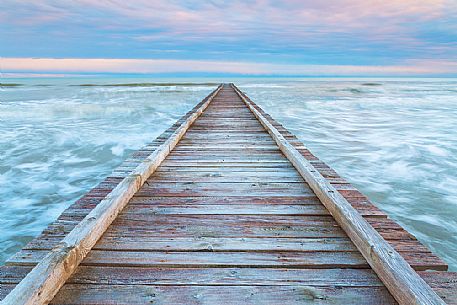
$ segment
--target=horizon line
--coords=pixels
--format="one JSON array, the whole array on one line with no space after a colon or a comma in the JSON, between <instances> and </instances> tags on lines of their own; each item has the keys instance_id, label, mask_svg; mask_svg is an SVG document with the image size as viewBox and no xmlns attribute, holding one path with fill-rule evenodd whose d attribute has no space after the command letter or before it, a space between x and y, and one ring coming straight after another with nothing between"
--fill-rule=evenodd
<instances>
[{"instance_id":1,"label":"horizon line","mask_svg":"<svg viewBox=\"0 0 457 305\"><path fill-rule=\"evenodd\" d=\"M115 74L126 75L149 75L164 76L169 75L173 77L180 75L189 76L268 77L394 77L457 77L457 63L444 60L408 60L402 63L387 65L331 65L299 63L295 64L287 64L267 62L237 61L195 60L173 59L135 59L113 58L14 58L4 57L0 59L0 71L3 75L20 74L73 75L111 75Z\"/></svg>"},{"instance_id":2,"label":"horizon line","mask_svg":"<svg viewBox=\"0 0 457 305\"><path fill-rule=\"evenodd\" d=\"M38 79L45 78L60 78L58 79L73 78L75 79L80 78L162 78L166 79L179 78L187 79L198 78L210 78L208 79L220 78L224 79L229 78L276 79L274 78L281 79L457 79L457 74L435 75L329 75L279 75L229 74L207 74L203 73L199 74L179 73L174 74L170 73L153 74L145 73L89 73L85 74L69 73L20 73L0 72L0 84L2 79L23 79L34 78Z\"/></svg>"}]
</instances>

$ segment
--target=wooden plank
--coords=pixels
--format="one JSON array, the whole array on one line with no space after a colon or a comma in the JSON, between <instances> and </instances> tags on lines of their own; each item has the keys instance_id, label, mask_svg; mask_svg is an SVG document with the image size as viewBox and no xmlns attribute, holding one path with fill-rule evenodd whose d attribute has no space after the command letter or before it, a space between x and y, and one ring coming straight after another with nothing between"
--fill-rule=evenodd
<instances>
[{"instance_id":1,"label":"wooden plank","mask_svg":"<svg viewBox=\"0 0 457 305\"><path fill-rule=\"evenodd\" d=\"M71 284L63 287L51 304L130 304L235 304L311 304L348 304L371 305L388 305L396 303L384 287L337 287L283 286L160 286L138 285L85 285Z\"/></svg>"},{"instance_id":2,"label":"wooden plank","mask_svg":"<svg viewBox=\"0 0 457 305\"><path fill-rule=\"evenodd\" d=\"M69 281L69 283L86 284L94 283L103 284L170 285L208 285L265 286L269 285L288 286L302 285L311 286L363 287L382 287L383 285L372 270L368 269L321 269L317 271L314 269L258 268L148 268L128 267L124 268L114 267L104 267L82 266ZM318 271L319 276L315 277Z\"/></svg>"},{"instance_id":3,"label":"wooden plank","mask_svg":"<svg viewBox=\"0 0 457 305\"><path fill-rule=\"evenodd\" d=\"M271 164L267 163L262 164L261 166L257 165L252 165L240 163L238 165L234 164L216 164L210 163L197 165L188 163L175 166L166 164L165 165L161 165L160 170L164 172L206 172L210 171L214 173L232 172L245 173L268 172L276 171L277 172L289 172L294 169L290 164L282 163L281 166L271 166Z\"/></svg>"},{"instance_id":4,"label":"wooden plank","mask_svg":"<svg viewBox=\"0 0 457 305\"><path fill-rule=\"evenodd\" d=\"M304 196L313 194L310 188L304 184L291 182L284 183L280 182L276 183L260 182L261 183L249 182L221 183L215 182L153 182L155 183L146 184L137 192L136 196L144 196L151 193L157 196L174 196L178 197L183 196L187 197L194 196L241 196L245 195L256 196L283 196L287 193L287 196Z\"/></svg>"},{"instance_id":5,"label":"wooden plank","mask_svg":"<svg viewBox=\"0 0 457 305\"><path fill-rule=\"evenodd\" d=\"M302 183L245 183L241 182L233 183L195 183L191 182L185 183L154 182L156 183L146 184L137 192L135 196L148 196L152 195L161 196L185 197L196 196L240 196L244 195L261 196L283 196L286 194L289 196L304 196L312 194L314 193Z\"/></svg>"},{"instance_id":6,"label":"wooden plank","mask_svg":"<svg viewBox=\"0 0 457 305\"><path fill-rule=\"evenodd\" d=\"M417 272L437 293L448 305L457 305L457 272Z\"/></svg>"},{"instance_id":7,"label":"wooden plank","mask_svg":"<svg viewBox=\"0 0 457 305\"><path fill-rule=\"evenodd\" d=\"M288 171L279 172L275 171L265 172L236 172L234 171L216 172L208 170L205 173L204 171L194 172L190 171L186 172L185 171L175 172L171 176L169 171L156 171L148 180L149 183L160 182L221 182L227 183L244 182L258 182L256 183L265 182L299 182L304 183L303 179L296 172Z\"/></svg>"},{"instance_id":8,"label":"wooden plank","mask_svg":"<svg viewBox=\"0 0 457 305\"><path fill-rule=\"evenodd\" d=\"M259 268L193 268L119 267L80 266L76 272L68 279L67 284L74 284L129 285L158 285L189 286L198 285L219 286L223 285L250 286L267 286L271 285L286 286L294 286L298 285L315 286L360 287L380 287L384 286L371 269L321 269L317 270L313 269ZM7 266L0 269L0 284L14 284L20 281L20 275L26 275L32 268L21 266ZM315 276L318 271L319 276Z\"/></svg>"},{"instance_id":9,"label":"wooden plank","mask_svg":"<svg viewBox=\"0 0 457 305\"><path fill-rule=\"evenodd\" d=\"M345 231L378 275L394 297L401 304L445 304L443 300L421 279L399 253L394 250L382 237L346 200L313 166L309 161L304 158L252 104L237 88L233 86L235 90L276 142L281 150L296 168L339 224Z\"/></svg>"},{"instance_id":10,"label":"wooden plank","mask_svg":"<svg viewBox=\"0 0 457 305\"><path fill-rule=\"evenodd\" d=\"M350 240L346 238L278 238L274 237L270 238L249 237L227 238L201 237L203 238L189 237L156 237L146 238L142 236L132 236L121 235L117 236L104 236L92 249L97 250L138 251L186 251L190 252L201 251L229 251L234 252L251 251L262 252L283 251L307 252L318 251L322 252L325 251L357 251ZM52 249L52 245L58 243L61 238L55 237L51 237L40 241L36 240L32 243L27 245L23 250L48 250Z\"/></svg>"},{"instance_id":11,"label":"wooden plank","mask_svg":"<svg viewBox=\"0 0 457 305\"><path fill-rule=\"evenodd\" d=\"M156 224L178 224L189 225L201 223L206 223L211 226L218 223L222 226L272 226L279 225L302 226L314 226L319 225L339 227L335 220L330 216L303 216L267 215L212 215L210 218L205 215L132 215L126 213L121 213L115 221L121 223L132 223L144 221ZM388 229L396 230L398 225L388 219L373 218L373 226ZM77 225L80 220L76 219L64 220L66 219L59 219L50 225L50 227L67 226Z\"/></svg>"},{"instance_id":12,"label":"wooden plank","mask_svg":"<svg viewBox=\"0 0 457 305\"><path fill-rule=\"evenodd\" d=\"M288 163L287 159L280 155L253 155L255 156L243 155L221 156L206 154L202 155L196 154L185 155L177 155L171 156L166 160L171 162L176 161L184 163L187 162L214 162L218 163L229 162L242 162L246 163L261 162L283 162Z\"/></svg>"},{"instance_id":13,"label":"wooden plank","mask_svg":"<svg viewBox=\"0 0 457 305\"><path fill-rule=\"evenodd\" d=\"M312 215L319 216L321 215L326 216L330 215L328 211L321 205L238 205L233 204L229 205L195 205L191 206L171 205L162 205L130 206L125 212L125 214L138 215L277 215L300 216L308 216ZM71 210L72 215L78 215L79 210ZM82 214L86 213L82 210Z\"/></svg>"},{"instance_id":14,"label":"wooden plank","mask_svg":"<svg viewBox=\"0 0 457 305\"><path fill-rule=\"evenodd\" d=\"M227 156L227 149L218 147L214 147L205 149L200 147L178 146L178 148L172 151L170 155L175 156L197 155L204 156L208 155L215 156L217 155L222 156ZM231 154L236 155L240 155L252 157L254 155L272 155L270 156L279 155L283 155L278 153L275 149L271 148L263 148L265 147L258 148L252 147L254 148L233 148Z\"/></svg>"},{"instance_id":15,"label":"wooden plank","mask_svg":"<svg viewBox=\"0 0 457 305\"><path fill-rule=\"evenodd\" d=\"M145 215L147 216L123 214L114 222L119 230L157 236L169 236L166 234L181 234L186 237L195 234L199 236L211 236L230 237L254 236L269 237L273 236L290 237L302 236L307 237L334 237L345 236L337 225L333 218L320 216L319 217L307 216L296 217L290 216L269 215L267 218L261 215L214 215L209 218L205 215ZM373 226L387 239L406 240L412 240L411 234L399 228L390 226L391 222L385 222L383 218L376 218L380 221L373 222ZM77 219L73 221L60 220L50 225L43 233L61 235L70 231L80 220ZM140 232L135 231L136 226L143 224ZM156 230L146 228L153 222ZM114 228L110 228L105 234L109 234Z\"/></svg>"},{"instance_id":16,"label":"wooden plank","mask_svg":"<svg viewBox=\"0 0 457 305\"><path fill-rule=\"evenodd\" d=\"M282 238L272 237L268 238L256 237L233 237L229 238L219 237L149 237L120 234L113 236L105 236L92 248L99 250L113 250L132 251L136 250L147 251L209 251L210 248L213 251L327 251L356 251L351 242L346 237L338 238L305 238L301 237L293 238ZM415 265L427 266L427 262L417 261L423 256L429 256L430 251L413 240L396 240L392 242L392 246L399 252L413 253L416 257L411 257L410 259L416 259ZM23 248L25 250L51 250L62 238L61 236L45 235L41 238L37 238ZM435 266L435 262L429 262L430 266Z\"/></svg>"},{"instance_id":17,"label":"wooden plank","mask_svg":"<svg viewBox=\"0 0 457 305\"><path fill-rule=\"evenodd\" d=\"M329 216L328 211L321 205L316 204L308 205L257 205L255 204L251 205L247 204L239 205L234 204L226 205L214 205L198 204L183 206L178 204L154 205L145 204L147 205L133 205L128 207L124 212L125 214L142 215L276 215L299 216ZM88 213L88 209L70 209L62 213L60 219L76 219Z\"/></svg>"},{"instance_id":18,"label":"wooden plank","mask_svg":"<svg viewBox=\"0 0 457 305\"><path fill-rule=\"evenodd\" d=\"M251 245L245 244L244 248L239 243L237 249L235 243L230 244L225 248L220 243L210 244L203 242L194 246L195 250L186 247L180 248L178 247L191 244L182 242L187 238L177 238L176 248L153 250L167 243L149 242L150 238L142 236L135 237L118 235L105 237L91 253L97 250L108 250L109 252L100 251L99 255L95 258L88 258L81 264L98 265L104 265L117 264L112 261L122 257L126 260L119 260L118 265L133 265L137 266L141 261L144 266L159 264L167 267L188 266L199 267L206 266L219 267L238 266L262 268L269 268L279 263L274 260L280 259L279 266L287 266L291 268L304 268L305 266L315 268L331 267L338 268L344 267L359 268L369 266L351 256L351 252L360 255L355 249L342 251L340 245L334 241L327 244L328 245L310 242L310 246L316 246L315 250L304 246L300 248L295 244L296 249L292 251L293 242L288 238L284 239L284 245L278 245L278 249L271 250L272 246L265 249L258 249L255 244ZM9 265L24 266L34 265L44 257L48 251L37 249L23 250L15 255L8 263ZM406 261L416 270L426 270L435 264L432 258L429 262L429 252L411 252L407 251L402 253ZM263 246L268 242L264 237L261 244L262 237L257 246ZM238 260L244 257L248 260L240 264ZM113 251L122 250L117 257ZM195 261L188 261L194 257L199 259ZM102 260L106 256L111 260ZM301 259L293 261L294 257ZM234 247L233 252L228 248ZM126 243L120 245L119 241ZM339 259L338 252L342 255ZM284 250L278 250L281 246ZM190 255L195 252L195 256ZM209 239L206 237L201 240ZM260 264L255 266L256 262Z\"/></svg>"},{"instance_id":19,"label":"wooden plank","mask_svg":"<svg viewBox=\"0 0 457 305\"><path fill-rule=\"evenodd\" d=\"M292 165L288 162L283 160L279 161L254 161L256 160L248 161L229 161L225 162L222 160L218 160L210 161L212 160L202 161L191 161L185 160L181 161L165 160L163 166L164 167L188 167L212 167L218 169L222 167L251 168L254 170L259 170L267 168L284 168L293 169Z\"/></svg>"},{"instance_id":20,"label":"wooden plank","mask_svg":"<svg viewBox=\"0 0 457 305\"><path fill-rule=\"evenodd\" d=\"M179 268L187 267L210 268L216 267L221 268L243 267L244 268L273 268L277 267L294 268L368 268L369 266L359 252L304 251L304 252L277 251L271 252L217 252L213 251L197 252L182 252L172 251L168 252L160 251L155 252L127 251L103 251L94 249L87 254L81 265L90 266L105 266L156 267ZM34 265L41 261L49 251L33 250L35 251L23 250L20 255L16 256L15 265L24 266Z\"/></svg>"},{"instance_id":21,"label":"wooden plank","mask_svg":"<svg viewBox=\"0 0 457 305\"><path fill-rule=\"evenodd\" d=\"M140 205L173 204L182 205L182 206L189 205L216 205L237 204L276 205L290 205L301 204L305 205L310 204L321 204L317 197L313 194L299 197L281 196L271 197L249 196L216 197L175 197L177 198L155 196L145 197L139 197L135 196L129 201L129 206ZM85 206L83 201L74 208L92 207L90 200Z\"/></svg>"},{"instance_id":22,"label":"wooden plank","mask_svg":"<svg viewBox=\"0 0 457 305\"><path fill-rule=\"evenodd\" d=\"M179 128L156 150L127 177L125 178L63 239L61 245L46 255L38 264L3 300L1 304L42 304L50 302L60 288L77 267L118 214L128 202L131 197L137 192L146 180L160 164L183 136L191 125L207 107L217 93L222 89L220 85L216 90L211 93L206 100L199 104L199 108L183 122Z\"/></svg>"},{"instance_id":23,"label":"wooden plank","mask_svg":"<svg viewBox=\"0 0 457 305\"><path fill-rule=\"evenodd\" d=\"M257 225L288 224L296 226L321 223L331 226L332 225L337 226L336 222L332 218L327 215L308 215L302 216L249 214L250 215L226 214L213 214L209 219L206 215L200 214L171 214L163 215L155 213L137 213L133 209L131 213L127 211L118 217L122 220L128 220L130 219L139 221L144 219L144 221L156 222L157 224L168 223L173 224L176 220L185 224L194 224L197 222L205 222L209 223L218 222L222 225L231 225L242 224ZM415 238L390 219L382 217L375 217L367 216L366 219L375 229L397 230L406 233L405 236L410 236L410 240ZM77 225L81 219L80 215L69 215L65 214L53 223L49 225L49 228L71 226ZM149 205L139 203L132 204L131 208L147 209ZM201 197L175 197L184 200L192 199L201 200ZM154 197L138 197L134 200L144 198L146 203ZM175 198L163 197L156 197L161 201L165 198L172 200ZM219 197L204 197L211 201ZM196 201L192 201L191 205L200 206ZM315 203L309 203L310 208L315 208ZM223 200L226 198L218 198ZM271 198L276 200L276 197Z\"/></svg>"},{"instance_id":24,"label":"wooden plank","mask_svg":"<svg viewBox=\"0 0 457 305\"><path fill-rule=\"evenodd\" d=\"M236 225L224 225L220 227L209 227L210 225L217 226L213 221L206 226L203 222L198 224L156 224L154 228L138 227L143 222L132 220L119 220L114 227L110 228L105 234L107 236L116 236L130 229L129 234L134 234L145 237L228 237L232 238L239 237L293 237L316 238L322 238L345 237L344 232L339 228L323 224L319 226L315 224L297 226L275 224L268 225L268 224L251 227L247 223ZM59 235L65 235L75 225L64 226L66 225L51 226L43 232L46 234ZM393 239L404 239L409 237L401 232L397 232L388 229L385 235ZM148 221L144 221L144 226L147 222Z\"/></svg>"},{"instance_id":25,"label":"wooden plank","mask_svg":"<svg viewBox=\"0 0 457 305\"><path fill-rule=\"evenodd\" d=\"M203 159L235 158L248 160L257 158L271 160L285 160L285 157L280 153L273 151L267 151L263 150L257 151L254 155L252 151L247 151L243 149L234 150L230 155L223 151L206 151L197 149L193 149L188 151L174 151L170 153L169 158L172 159L180 159L185 160L193 158L194 159Z\"/></svg>"},{"instance_id":26,"label":"wooden plank","mask_svg":"<svg viewBox=\"0 0 457 305\"><path fill-rule=\"evenodd\" d=\"M289 206L285 205L252 205L248 206L244 205L229 205L227 215L276 215L299 216L308 216L312 215L321 216L325 216L329 215L327 210L316 202L316 203L308 207L301 205L293 205ZM136 205L139 209L125 211L126 213L133 214L141 214L141 211L146 211L150 214L161 214L178 215L182 214L195 215L222 215L225 210L224 208L212 207L207 211L203 211L206 205L202 204L203 205L196 204L185 207L178 205L153 206L151 212L151 206L147 204L145 205ZM89 213L91 209L79 209L71 208L64 211L58 219L75 219L83 217ZM358 211L363 217L377 217L386 218L385 214L377 214L369 210L365 211Z\"/></svg>"},{"instance_id":27,"label":"wooden plank","mask_svg":"<svg viewBox=\"0 0 457 305\"><path fill-rule=\"evenodd\" d=\"M253 141L258 142L262 141L266 142L270 142L271 138L268 134L246 133L235 134L231 133L223 134L199 134L191 133L186 135L183 139L184 143L194 141L209 141L224 142L228 141L229 142L233 141L234 142L249 141L249 142Z\"/></svg>"},{"instance_id":28,"label":"wooden plank","mask_svg":"<svg viewBox=\"0 0 457 305\"><path fill-rule=\"evenodd\" d=\"M267 143L229 143L225 142L223 143L218 143L214 144L208 143L202 143L198 145L194 143L180 143L179 149L187 150L194 149L192 150L221 149L227 149L225 150L232 149L238 150L240 149L245 150L254 149L252 150L265 149L272 149L277 147L276 145Z\"/></svg>"}]
</instances>

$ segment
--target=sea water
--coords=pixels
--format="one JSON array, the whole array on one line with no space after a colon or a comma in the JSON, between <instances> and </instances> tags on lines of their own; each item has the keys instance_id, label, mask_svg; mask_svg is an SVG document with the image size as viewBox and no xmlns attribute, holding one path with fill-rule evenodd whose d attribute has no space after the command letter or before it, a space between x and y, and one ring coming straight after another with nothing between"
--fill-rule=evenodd
<instances>
[{"instance_id":1,"label":"sea water","mask_svg":"<svg viewBox=\"0 0 457 305\"><path fill-rule=\"evenodd\" d=\"M233 81L257 103L300 138L311 151L353 184L389 215L450 264L452 271L457 269L457 80L449 79L248 79L223 80ZM192 79L168 80L105 78L65 78L61 79L4 79L0 82L17 85L0 87L0 264L36 236L68 206L103 179L133 151L151 141L216 87L217 81Z\"/></svg>"}]
</instances>

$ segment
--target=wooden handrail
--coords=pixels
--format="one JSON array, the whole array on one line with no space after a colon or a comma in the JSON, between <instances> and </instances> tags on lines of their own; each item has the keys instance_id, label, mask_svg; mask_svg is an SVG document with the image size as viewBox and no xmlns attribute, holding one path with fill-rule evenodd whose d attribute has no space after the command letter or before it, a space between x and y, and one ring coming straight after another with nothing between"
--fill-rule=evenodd
<instances>
[{"instance_id":1,"label":"wooden handrail","mask_svg":"<svg viewBox=\"0 0 457 305\"><path fill-rule=\"evenodd\" d=\"M441 305L446 304L432 289L411 267L404 259L352 206L319 172L307 159L303 157L300 153L256 108L257 106L243 93L236 86L230 84L251 111L272 137L283 153L290 161L305 180L336 221L343 229L396 300L401 305Z\"/></svg>"},{"instance_id":2,"label":"wooden handrail","mask_svg":"<svg viewBox=\"0 0 457 305\"><path fill-rule=\"evenodd\" d=\"M172 135L139 165L112 190L51 252L44 257L0 303L2 305L36 305L49 303L70 276L124 207L175 146L193 123L208 106L223 86L219 85L204 101L175 131Z\"/></svg>"}]
</instances>

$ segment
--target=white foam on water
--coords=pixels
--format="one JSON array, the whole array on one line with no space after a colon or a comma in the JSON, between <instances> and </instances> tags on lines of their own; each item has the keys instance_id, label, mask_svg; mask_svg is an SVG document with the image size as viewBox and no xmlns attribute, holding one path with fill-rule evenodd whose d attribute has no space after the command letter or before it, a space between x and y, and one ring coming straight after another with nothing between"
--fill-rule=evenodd
<instances>
[{"instance_id":1,"label":"white foam on water","mask_svg":"<svg viewBox=\"0 0 457 305\"><path fill-rule=\"evenodd\" d=\"M7 89L3 91L0 100L0 217L0 264L40 233L48 223L54 221L63 210L102 180L132 152L156 137L206 96L215 86L192 86L191 90L184 86L176 86L179 92L166 88L156 90L152 87L142 88L132 87L83 87L57 83L53 86L41 87L31 85L32 89L26 91L27 85Z\"/></svg>"},{"instance_id":2,"label":"white foam on water","mask_svg":"<svg viewBox=\"0 0 457 305\"><path fill-rule=\"evenodd\" d=\"M303 81L283 81L283 88L276 88L276 84L270 87L266 84L256 88L249 84L240 86L251 98L298 136L314 153L352 183L392 217L414 234L426 245L449 263L451 270L457 271L457 128L457 95L455 91L457 80L376 80L377 86L365 86L361 80Z\"/></svg>"},{"instance_id":3,"label":"white foam on water","mask_svg":"<svg viewBox=\"0 0 457 305\"><path fill-rule=\"evenodd\" d=\"M331 166L374 201L377 205L419 238L424 243L450 264L452 270L457 271L457 120L457 80L340 80L258 80L242 79L234 82L269 113L293 132L320 158ZM127 83L127 79L115 81L111 79L49 80L40 81L53 86L33 86L37 80L27 81L24 86L3 88L0 98L0 240L0 263L37 235L68 206L103 179L134 150L151 141L211 91L216 85L192 85L87 87L72 85Z\"/></svg>"}]
</instances>

